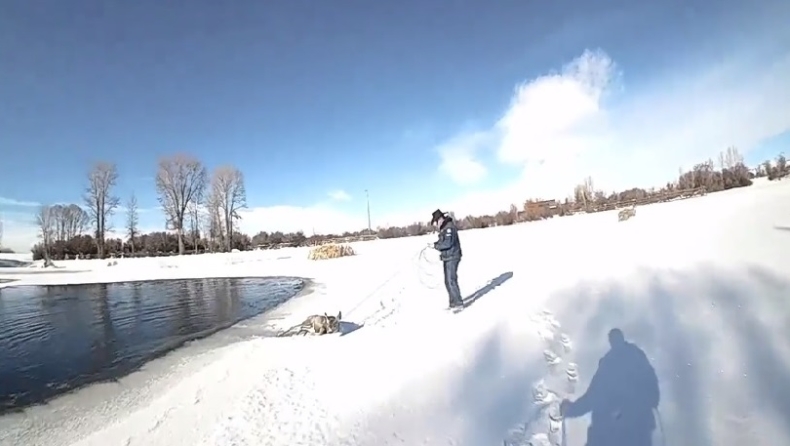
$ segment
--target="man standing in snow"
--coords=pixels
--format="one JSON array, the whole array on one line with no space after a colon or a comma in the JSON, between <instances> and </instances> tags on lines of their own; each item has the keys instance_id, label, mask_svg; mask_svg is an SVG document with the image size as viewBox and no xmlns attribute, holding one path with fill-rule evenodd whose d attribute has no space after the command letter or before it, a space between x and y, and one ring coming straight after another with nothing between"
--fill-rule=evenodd
<instances>
[{"instance_id":1,"label":"man standing in snow","mask_svg":"<svg viewBox=\"0 0 790 446\"><path fill-rule=\"evenodd\" d=\"M450 309L457 310L463 308L464 304L459 287L457 273L462 253L457 227L454 220L448 215L438 209L432 213L431 225L436 225L439 233L438 239L432 246L440 252L440 257L443 263L444 279L449 298Z\"/></svg>"}]
</instances>

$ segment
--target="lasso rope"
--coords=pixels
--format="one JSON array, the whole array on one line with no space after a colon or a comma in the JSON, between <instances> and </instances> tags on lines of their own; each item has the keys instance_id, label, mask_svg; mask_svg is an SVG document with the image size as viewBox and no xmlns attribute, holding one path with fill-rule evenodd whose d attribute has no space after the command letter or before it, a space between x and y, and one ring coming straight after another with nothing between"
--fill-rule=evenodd
<instances>
[{"instance_id":1,"label":"lasso rope","mask_svg":"<svg viewBox=\"0 0 790 446\"><path fill-rule=\"evenodd\" d=\"M662 443L663 446L666 446L666 436L661 415L657 407L654 410L658 425L661 433Z\"/></svg>"},{"instance_id":2,"label":"lasso rope","mask_svg":"<svg viewBox=\"0 0 790 446\"><path fill-rule=\"evenodd\" d=\"M374 289L364 297L350 310L346 314L350 315L361 307L365 303L375 296L391 282L400 275L410 266L415 267L420 283L424 286L431 289L438 287L438 273L432 272L432 270L437 270L437 264L439 260L431 260L427 253L430 247L426 246L419 251L416 255L411 256L406 260L389 276Z\"/></svg>"},{"instance_id":3,"label":"lasso rope","mask_svg":"<svg viewBox=\"0 0 790 446\"><path fill-rule=\"evenodd\" d=\"M442 274L439 263L441 262L437 255L431 256L429 252L433 249L429 246L425 246L419 253L415 265L416 272L418 279L423 286L429 289L437 289L441 284L440 275Z\"/></svg>"}]
</instances>

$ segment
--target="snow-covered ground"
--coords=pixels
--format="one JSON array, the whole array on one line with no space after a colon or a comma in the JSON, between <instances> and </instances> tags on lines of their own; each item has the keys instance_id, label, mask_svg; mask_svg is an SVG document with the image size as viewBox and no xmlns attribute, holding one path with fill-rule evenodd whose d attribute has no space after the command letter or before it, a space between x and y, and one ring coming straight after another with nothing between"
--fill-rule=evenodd
<instances>
[{"instance_id":1,"label":"snow-covered ground","mask_svg":"<svg viewBox=\"0 0 790 446\"><path fill-rule=\"evenodd\" d=\"M200 341L179 350L114 383L99 384L41 406L0 419L0 445L82 446L403 445L500 445L523 434L539 439L550 431L548 409L535 404L535 387L542 385L552 394L574 400L582 395L608 349L607 332L619 327L627 339L644 351L658 379L660 399L652 435L654 445L790 445L790 294L790 232L773 229L790 223L790 182L765 183L694 199L637 208L636 218L618 224L615 212L570 217L515 226L461 232L464 256L459 273L462 293L484 292L474 304L456 316L445 311L447 301L435 255L422 259L419 254L432 236L355 244L358 256L319 262L306 261L307 249L300 249L160 259L120 259L114 267L98 261L58 262L70 272L23 274L15 284L76 283L216 276L285 275L312 278L312 291L263 316L246 321L235 328L254 335L236 337L233 342ZM364 326L348 334L300 338L275 338L255 335L270 326L287 329L311 313L343 311L343 321ZM634 419L610 404L628 398L610 380L591 401L612 425ZM585 445L590 417L566 419L564 445ZM578 384L571 390L565 372L568 362L578 363ZM563 360L552 369L547 365L547 347ZM636 446L630 442L608 440L607 446ZM624 387L634 370L617 374Z\"/></svg>"}]
</instances>

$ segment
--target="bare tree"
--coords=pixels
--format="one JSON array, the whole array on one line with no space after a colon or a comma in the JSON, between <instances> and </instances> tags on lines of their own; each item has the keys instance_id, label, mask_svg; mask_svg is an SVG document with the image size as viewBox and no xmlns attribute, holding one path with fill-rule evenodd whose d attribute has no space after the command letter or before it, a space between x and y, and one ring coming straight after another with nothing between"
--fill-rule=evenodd
<instances>
[{"instance_id":1,"label":"bare tree","mask_svg":"<svg viewBox=\"0 0 790 446\"><path fill-rule=\"evenodd\" d=\"M206 241L206 249L210 252L215 252L216 230L214 216L215 214L212 210L211 201L207 199L205 205L205 211L201 213L199 224L203 231L203 237Z\"/></svg>"},{"instance_id":2,"label":"bare tree","mask_svg":"<svg viewBox=\"0 0 790 446\"><path fill-rule=\"evenodd\" d=\"M238 211L246 207L246 193L243 173L235 167L231 166L221 166L216 169L212 177L211 186L211 197L217 210L221 211L221 219L224 226L224 246L227 251L231 251L233 237L234 223L241 218Z\"/></svg>"},{"instance_id":3,"label":"bare tree","mask_svg":"<svg viewBox=\"0 0 790 446\"><path fill-rule=\"evenodd\" d=\"M66 205L54 205L49 207L53 217L55 229L54 241L68 241L83 233L90 222L90 217L86 211L76 204L70 204Z\"/></svg>"},{"instance_id":4,"label":"bare tree","mask_svg":"<svg viewBox=\"0 0 790 446\"><path fill-rule=\"evenodd\" d=\"M183 235L185 215L190 204L200 197L205 188L207 175L206 170L200 161L190 155L178 154L172 157L160 160L156 181L156 185L159 196L159 200L165 212L169 226L177 232L180 256L184 254L184 246Z\"/></svg>"},{"instance_id":5,"label":"bare tree","mask_svg":"<svg viewBox=\"0 0 790 446\"><path fill-rule=\"evenodd\" d=\"M87 212L77 204L70 204L63 209L63 217L65 221L65 230L64 232L65 240L70 240L75 237L82 235L89 226L91 218Z\"/></svg>"},{"instance_id":6,"label":"bare tree","mask_svg":"<svg viewBox=\"0 0 790 446\"><path fill-rule=\"evenodd\" d=\"M36 215L36 223L39 229L39 236L42 241L45 264L45 268L53 265L50 256L50 252L56 233L56 211L53 211L53 208L45 205L40 207Z\"/></svg>"},{"instance_id":7,"label":"bare tree","mask_svg":"<svg viewBox=\"0 0 790 446\"><path fill-rule=\"evenodd\" d=\"M592 178L588 177L584 179L582 184L577 185L574 189L574 200L578 203L582 204L585 210L585 211L589 211L589 204L594 201L595 194L595 190Z\"/></svg>"},{"instance_id":8,"label":"bare tree","mask_svg":"<svg viewBox=\"0 0 790 446\"><path fill-rule=\"evenodd\" d=\"M743 165L744 161L743 156L739 152L736 147L730 146L724 151L719 154L719 162L721 170L728 169L732 169L739 165Z\"/></svg>"},{"instance_id":9,"label":"bare tree","mask_svg":"<svg viewBox=\"0 0 790 446\"><path fill-rule=\"evenodd\" d=\"M139 235L138 228L139 223L138 206L136 197L133 193L127 202L127 214L126 227L132 255L135 253L135 238Z\"/></svg>"},{"instance_id":10,"label":"bare tree","mask_svg":"<svg viewBox=\"0 0 790 446\"><path fill-rule=\"evenodd\" d=\"M201 205L197 203L191 203L188 207L187 211L189 224L189 240L193 247L193 251L197 254L201 236Z\"/></svg>"},{"instance_id":11,"label":"bare tree","mask_svg":"<svg viewBox=\"0 0 790 446\"><path fill-rule=\"evenodd\" d=\"M212 252L218 248L221 249L224 245L224 240L225 230L220 203L220 197L212 191L209 196L206 202L207 214L207 221L208 235Z\"/></svg>"},{"instance_id":12,"label":"bare tree","mask_svg":"<svg viewBox=\"0 0 790 446\"><path fill-rule=\"evenodd\" d=\"M49 212L52 216L54 229L53 234L53 241L64 241L68 240L66 232L67 224L67 207L63 205L58 204L50 206Z\"/></svg>"},{"instance_id":13,"label":"bare tree","mask_svg":"<svg viewBox=\"0 0 790 446\"><path fill-rule=\"evenodd\" d=\"M201 188L196 195L194 200L191 201L187 207L187 211L189 223L189 238L192 245L194 254L198 252L198 246L201 236L201 208L204 204L205 188Z\"/></svg>"},{"instance_id":14,"label":"bare tree","mask_svg":"<svg viewBox=\"0 0 790 446\"><path fill-rule=\"evenodd\" d=\"M97 248L99 258L104 258L105 244L105 234L111 227L108 221L120 203L120 199L116 196L112 196L112 190L116 185L118 177L117 167L113 163L100 162L95 164L88 176L89 183L84 198L85 203L88 208L88 213L94 225Z\"/></svg>"},{"instance_id":15,"label":"bare tree","mask_svg":"<svg viewBox=\"0 0 790 446\"><path fill-rule=\"evenodd\" d=\"M776 178L780 179L787 175L788 171L787 160L784 154L780 153L777 157L775 163L774 169L776 174Z\"/></svg>"}]
</instances>

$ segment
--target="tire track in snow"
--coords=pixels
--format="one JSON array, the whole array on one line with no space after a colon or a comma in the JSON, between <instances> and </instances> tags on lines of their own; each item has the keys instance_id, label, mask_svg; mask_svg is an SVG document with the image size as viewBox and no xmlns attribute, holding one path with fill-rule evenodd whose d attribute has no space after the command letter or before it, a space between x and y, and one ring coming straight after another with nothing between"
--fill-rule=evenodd
<instances>
[{"instance_id":1,"label":"tire track in snow","mask_svg":"<svg viewBox=\"0 0 790 446\"><path fill-rule=\"evenodd\" d=\"M564 446L564 425L560 411L561 401L575 394L578 380L578 366L574 361L573 345L568 335L562 332L560 323L549 310L543 310L531 318L539 335L545 343L544 357L547 367L547 374L533 386L533 396L534 410L531 417L509 431L503 441L503 446Z\"/></svg>"}]
</instances>

